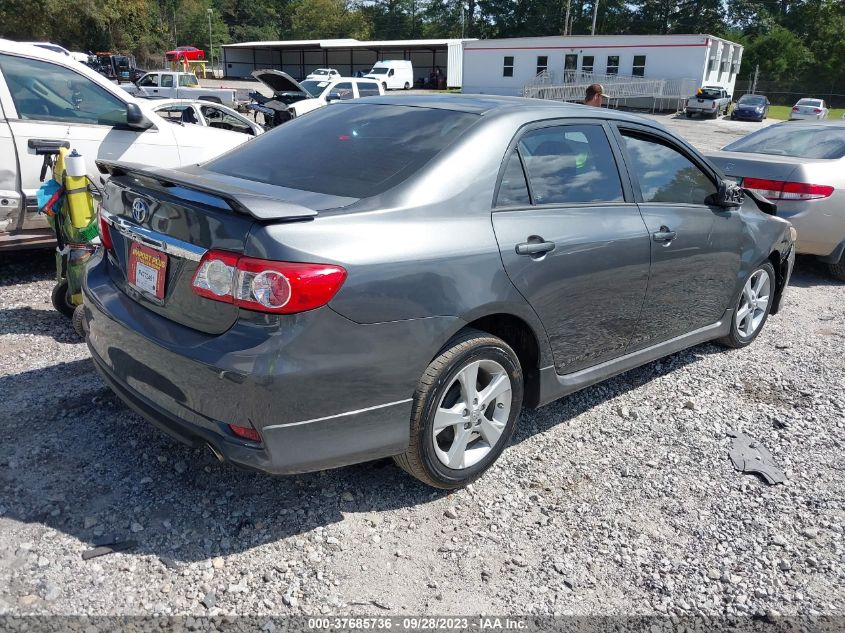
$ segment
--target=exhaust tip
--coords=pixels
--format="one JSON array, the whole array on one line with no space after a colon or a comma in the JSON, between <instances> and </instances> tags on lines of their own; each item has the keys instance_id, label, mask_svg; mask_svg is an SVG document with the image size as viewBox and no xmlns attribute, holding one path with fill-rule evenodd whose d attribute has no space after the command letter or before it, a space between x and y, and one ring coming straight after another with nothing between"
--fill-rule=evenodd
<instances>
[{"instance_id":1,"label":"exhaust tip","mask_svg":"<svg viewBox=\"0 0 845 633\"><path fill-rule=\"evenodd\" d=\"M214 457L220 462L225 462L225 458L222 453L211 444L206 442L207 447Z\"/></svg>"}]
</instances>

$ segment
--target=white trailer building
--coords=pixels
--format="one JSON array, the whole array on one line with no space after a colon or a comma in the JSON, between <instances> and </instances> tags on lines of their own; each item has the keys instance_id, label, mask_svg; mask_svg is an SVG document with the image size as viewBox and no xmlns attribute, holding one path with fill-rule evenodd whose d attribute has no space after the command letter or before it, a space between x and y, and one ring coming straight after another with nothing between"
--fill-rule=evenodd
<instances>
[{"instance_id":1,"label":"white trailer building","mask_svg":"<svg viewBox=\"0 0 845 633\"><path fill-rule=\"evenodd\" d=\"M711 85L723 87L732 95L740 66L743 49L741 45L705 34L693 35L642 35L554 36L470 41L464 44L463 65L463 93L523 95L525 86L538 83L553 85L589 80L592 75L600 83L605 76L610 81L630 76L634 84L640 80L668 80L659 84L662 90L688 91L692 86ZM686 97L690 94L667 94L662 97Z\"/></svg>"},{"instance_id":2,"label":"white trailer building","mask_svg":"<svg viewBox=\"0 0 845 633\"><path fill-rule=\"evenodd\" d=\"M335 68L344 76L351 76L360 71L369 71L377 61L398 60L408 60L412 62L415 78L425 78L437 68L446 76L448 87L462 87L462 44L472 40L466 39L361 41L352 39L328 39L324 40L272 41L247 42L222 46L224 75L233 78L249 77L253 70L270 68L284 71L299 81L317 68Z\"/></svg>"}]
</instances>

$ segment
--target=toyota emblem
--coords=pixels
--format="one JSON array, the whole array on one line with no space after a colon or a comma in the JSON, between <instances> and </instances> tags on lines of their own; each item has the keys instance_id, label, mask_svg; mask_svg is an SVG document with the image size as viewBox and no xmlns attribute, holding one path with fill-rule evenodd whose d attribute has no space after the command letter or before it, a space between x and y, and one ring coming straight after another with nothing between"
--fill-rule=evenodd
<instances>
[{"instance_id":1,"label":"toyota emblem","mask_svg":"<svg viewBox=\"0 0 845 633\"><path fill-rule=\"evenodd\" d=\"M137 197L132 204L132 217L136 222L141 223L146 219L149 209L148 204L143 200Z\"/></svg>"}]
</instances>

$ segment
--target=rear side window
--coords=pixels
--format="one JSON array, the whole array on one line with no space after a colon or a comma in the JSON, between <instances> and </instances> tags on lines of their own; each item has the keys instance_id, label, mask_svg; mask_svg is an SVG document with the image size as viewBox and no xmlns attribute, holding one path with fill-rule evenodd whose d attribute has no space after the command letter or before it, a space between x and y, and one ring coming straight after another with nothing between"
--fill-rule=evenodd
<instances>
[{"instance_id":1,"label":"rear side window","mask_svg":"<svg viewBox=\"0 0 845 633\"><path fill-rule=\"evenodd\" d=\"M803 126L799 123L791 122L764 128L742 138L723 148L726 151L790 156L804 158L829 159L837 159L845 157L845 128L830 126Z\"/></svg>"},{"instance_id":2,"label":"rear side window","mask_svg":"<svg viewBox=\"0 0 845 633\"><path fill-rule=\"evenodd\" d=\"M418 171L435 156L459 138L479 117L474 114L446 110L394 105L363 104L353 101L324 108L295 119L264 134L205 165L211 171L240 178L296 189L333 195L363 198L377 195L399 184Z\"/></svg>"},{"instance_id":3,"label":"rear side window","mask_svg":"<svg viewBox=\"0 0 845 633\"><path fill-rule=\"evenodd\" d=\"M161 87L173 87L173 75L166 74L161 76Z\"/></svg>"},{"instance_id":4,"label":"rear side window","mask_svg":"<svg viewBox=\"0 0 845 633\"><path fill-rule=\"evenodd\" d=\"M571 125L543 128L527 132L519 142L519 150L523 159L535 204L560 204L623 201L623 194L621 180L607 137L602 127L597 125Z\"/></svg>"},{"instance_id":5,"label":"rear side window","mask_svg":"<svg viewBox=\"0 0 845 633\"><path fill-rule=\"evenodd\" d=\"M498 192L496 206L502 207L507 206L519 206L530 205L530 198L521 162L518 153L514 150L509 156Z\"/></svg>"},{"instance_id":6,"label":"rear side window","mask_svg":"<svg viewBox=\"0 0 845 633\"><path fill-rule=\"evenodd\" d=\"M708 195L716 192L716 186L704 172L679 151L655 138L638 136L623 131L623 136L627 151L631 159L631 169L638 180L644 202L694 204L703 205Z\"/></svg>"},{"instance_id":7,"label":"rear side window","mask_svg":"<svg viewBox=\"0 0 845 633\"><path fill-rule=\"evenodd\" d=\"M377 83L371 82L358 82L357 84L360 97L376 96L380 96L379 87Z\"/></svg>"}]
</instances>

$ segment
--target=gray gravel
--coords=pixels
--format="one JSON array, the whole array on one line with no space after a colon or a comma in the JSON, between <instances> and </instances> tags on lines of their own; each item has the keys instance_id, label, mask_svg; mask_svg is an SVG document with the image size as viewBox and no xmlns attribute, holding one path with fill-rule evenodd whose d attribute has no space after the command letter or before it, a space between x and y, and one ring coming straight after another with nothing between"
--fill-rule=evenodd
<instances>
[{"instance_id":1,"label":"gray gravel","mask_svg":"<svg viewBox=\"0 0 845 633\"><path fill-rule=\"evenodd\" d=\"M420 485L386 461L302 476L275 478L239 471L177 444L125 408L102 383L67 322L50 308L52 254L35 252L0 256L0 416L4 433L0 458L0 614L227 614L232 613L397 615L431 613L787 615L842 614L845 609L845 471L842 458L845 435L845 293L813 260L800 258L784 311L771 320L752 347L734 352L706 344L646 366L523 416L513 443L490 473L468 489L447 495ZM728 458L730 429L758 438L787 473L787 484L773 487L734 471ZM131 550L83 561L82 552L114 538L137 542ZM722 133L706 127L714 145Z\"/></svg>"}]
</instances>

